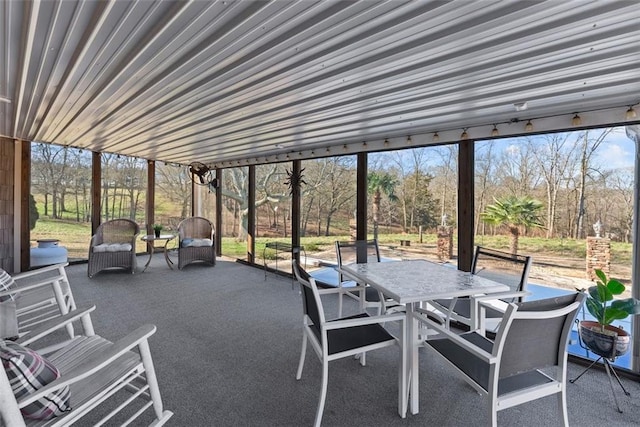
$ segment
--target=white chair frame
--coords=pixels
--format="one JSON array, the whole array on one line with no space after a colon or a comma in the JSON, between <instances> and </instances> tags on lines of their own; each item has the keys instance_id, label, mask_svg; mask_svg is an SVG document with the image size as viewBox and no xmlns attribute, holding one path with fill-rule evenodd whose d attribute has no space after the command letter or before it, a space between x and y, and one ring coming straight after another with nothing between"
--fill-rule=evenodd
<instances>
[{"instance_id":1,"label":"white chair frame","mask_svg":"<svg viewBox=\"0 0 640 427\"><path fill-rule=\"evenodd\" d=\"M424 345L455 369L469 385L480 394L488 398L488 413L490 422L493 427L497 427L497 412L509 408L550 395L556 395L564 426L568 426L568 418L566 402L567 358L567 343L574 319L583 302L585 295L578 293L574 302L556 310L538 311L518 311L518 306L510 302L498 330L491 352L485 350L440 324L428 318L425 313L415 312L416 318L438 333L433 339L445 337L457 346L461 351L466 350L480 360L489 365L489 379L487 388L477 382L454 363L429 345L430 339ZM498 396L498 385L501 378L501 368L504 361L502 355L509 336L511 326L515 320L526 319L536 320L553 318L567 316L563 324L559 340L555 375L536 370L535 372L547 378L547 383L524 387ZM479 329L466 334L476 333L484 339L484 330ZM480 314L482 317L487 306L480 301Z\"/></svg>"},{"instance_id":2,"label":"white chair frame","mask_svg":"<svg viewBox=\"0 0 640 427\"><path fill-rule=\"evenodd\" d=\"M326 321L319 290L316 285L315 279L311 277L308 281L303 280L300 276L295 258L292 262L294 273L301 287L306 287L312 291L314 300L318 310L320 325L316 325L320 330L320 339L312 329L313 321L305 312L303 319L303 334L302 347L296 377L297 381L301 379L306 355L307 342L310 342L312 347L322 364L321 392L314 423L314 427L320 427L327 393L329 362L346 357L359 355L359 359L362 366L366 365L365 352L398 345L400 349L399 354L399 386L406 383L405 373L402 362L405 358L404 347L398 340L391 336L386 340L365 346L352 348L331 354L328 353L329 343L328 331L367 325L382 325L386 322L400 321L401 337L405 332L405 313L398 313L390 315L371 316L364 314L347 318ZM321 291L331 291L336 292L332 289L325 289ZM399 398L399 410L401 405Z\"/></svg>"},{"instance_id":3,"label":"white chair frame","mask_svg":"<svg viewBox=\"0 0 640 427\"><path fill-rule=\"evenodd\" d=\"M53 318L66 314L70 311L76 309L76 305L65 268L69 263L61 263L11 275L16 286L4 291L0 291L0 297L17 294L16 303L19 333L23 334L34 327ZM67 329L70 337L73 337L73 324L68 324Z\"/></svg>"},{"instance_id":4,"label":"white chair frame","mask_svg":"<svg viewBox=\"0 0 640 427\"><path fill-rule=\"evenodd\" d=\"M163 425L173 414L163 408L158 385L147 339L157 331L154 325L142 326L123 338L113 343L99 336L95 335L89 314L96 308L92 306L76 310L42 325L17 340L18 343L29 347L38 340L65 326L78 320L82 322L84 334L62 344L37 350L44 355L55 365L59 362L61 377L34 393L16 401L4 369L0 373L0 414L6 426L19 427L30 425L67 426L77 421L121 390L128 390L134 394L101 419L100 424L107 422L129 405L142 399L146 401L125 423L131 423L152 406L155 417L151 425L158 426ZM44 422L24 419L19 409L52 392L67 385L71 386L73 410L63 415ZM144 384L139 384L141 380L146 380Z\"/></svg>"}]
</instances>

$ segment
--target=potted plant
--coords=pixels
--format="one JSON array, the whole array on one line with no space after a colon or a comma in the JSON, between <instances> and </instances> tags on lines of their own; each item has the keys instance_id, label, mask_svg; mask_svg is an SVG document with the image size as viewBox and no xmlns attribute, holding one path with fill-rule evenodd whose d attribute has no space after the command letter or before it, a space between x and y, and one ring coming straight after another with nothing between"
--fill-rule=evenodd
<instances>
[{"instance_id":1,"label":"potted plant","mask_svg":"<svg viewBox=\"0 0 640 427\"><path fill-rule=\"evenodd\" d=\"M161 232L163 228L163 226L159 224L154 224L153 227L155 235L156 238L160 237Z\"/></svg>"},{"instance_id":2,"label":"potted plant","mask_svg":"<svg viewBox=\"0 0 640 427\"><path fill-rule=\"evenodd\" d=\"M612 326L611 322L624 319L631 315L640 314L640 301L633 298L617 299L613 297L625 292L625 286L620 281L610 278L600 269L596 269L595 273L597 277L596 285L590 287L586 290L587 294L586 305L588 311L597 320L593 321L584 320L580 322L579 329L580 336L584 344L596 354L611 359L624 354L628 351L630 342L629 334L621 328Z\"/></svg>"}]
</instances>

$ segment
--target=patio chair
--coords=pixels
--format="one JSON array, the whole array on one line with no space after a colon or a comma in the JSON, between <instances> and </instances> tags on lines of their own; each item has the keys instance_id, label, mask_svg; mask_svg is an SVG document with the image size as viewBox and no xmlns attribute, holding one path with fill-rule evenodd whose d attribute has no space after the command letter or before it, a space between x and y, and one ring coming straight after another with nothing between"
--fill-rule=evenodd
<instances>
[{"instance_id":1,"label":"patio chair","mask_svg":"<svg viewBox=\"0 0 640 427\"><path fill-rule=\"evenodd\" d=\"M458 335L440 324L418 313L416 317L441 335L436 338L428 339L425 346L446 360L479 394L487 397L487 410L492 427L497 425L497 412L533 400L555 394L564 425L568 426L566 399L567 344L573 321L585 298L584 293L574 293L565 296L521 303L510 303L498 330L495 341L486 338L483 330L475 330ZM485 306L483 301L480 305L482 316Z\"/></svg>"},{"instance_id":2,"label":"patio chair","mask_svg":"<svg viewBox=\"0 0 640 427\"><path fill-rule=\"evenodd\" d=\"M343 307L342 296L350 297L359 301L362 309L375 308L378 315L385 313L387 301L391 304L391 300L381 295L381 293L371 286L364 284L360 284L352 280L345 278L343 274L339 273L339 288L341 290L338 303L338 316L341 317ZM364 241L336 241L335 243L338 266L359 262L380 262L381 259L377 240L368 240Z\"/></svg>"},{"instance_id":3,"label":"patio chair","mask_svg":"<svg viewBox=\"0 0 640 427\"><path fill-rule=\"evenodd\" d=\"M452 320L459 329L468 330L477 321L478 305L479 301L484 300L497 301L492 308L486 308L486 321L493 324L486 329L495 330L499 321L503 317L507 302L521 301L526 294L526 288L528 281L528 275L532 260L530 256L513 254L480 246L476 246L474 257L472 264L471 273L509 286L512 290L504 293L471 297L444 299L438 299L430 302L445 319L445 324L450 327Z\"/></svg>"},{"instance_id":4,"label":"patio chair","mask_svg":"<svg viewBox=\"0 0 640 427\"><path fill-rule=\"evenodd\" d=\"M331 291L335 293L335 289L329 289L319 290L313 277L305 281L301 276L296 259L292 260L293 269L301 289L303 309L303 337L301 354L295 379L300 380L305 361L307 342L310 342L322 364L322 370L321 391L315 419L314 426L319 427L321 423L326 398L328 378L328 367L330 361L351 356L359 355L360 364L364 366L366 362L364 355L365 352L387 347L401 345L381 324L391 321L400 321L403 336L404 335L405 317L404 313L398 313L390 315L373 316L363 313L333 320L326 320L322 302L320 296L322 291ZM399 351L399 375L402 375L401 351Z\"/></svg>"},{"instance_id":5,"label":"patio chair","mask_svg":"<svg viewBox=\"0 0 640 427\"><path fill-rule=\"evenodd\" d=\"M154 411L152 425L162 425L172 416L172 412L164 411L147 339L156 331L155 325L147 325L139 328L118 341L112 342L94 334L89 315L95 306L84 309L76 310L58 318L53 324L47 323L41 325L16 341L0 341L0 354L4 368L0 373L0 413L2 421L6 426L44 425L49 426L67 426L79 421L96 425L106 422L119 425L132 423L140 425L140 421L134 421L151 407ZM72 340L57 346L35 350L35 343L52 335L61 327L78 320L87 327L84 335L78 335Z\"/></svg>"},{"instance_id":6,"label":"patio chair","mask_svg":"<svg viewBox=\"0 0 640 427\"><path fill-rule=\"evenodd\" d=\"M0 321L0 338L4 338L23 334L32 328L50 319L67 313L77 307L72 294L65 268L69 263L61 263L17 274L10 275L0 268ZM67 329L70 336L73 337L73 328L71 324Z\"/></svg>"},{"instance_id":7,"label":"patio chair","mask_svg":"<svg viewBox=\"0 0 640 427\"><path fill-rule=\"evenodd\" d=\"M214 240L214 229L213 225L208 219L201 217L190 217L181 221L178 226L179 241L178 254L178 268L181 269L187 265L194 262L199 261L205 262L215 266L216 260L216 254Z\"/></svg>"},{"instance_id":8,"label":"patio chair","mask_svg":"<svg viewBox=\"0 0 640 427\"><path fill-rule=\"evenodd\" d=\"M136 263L136 239L140 232L139 225L134 221L127 219L113 219L100 224L96 232L91 239L88 256L88 276L91 278L97 273L103 270L111 268L122 268L130 270L131 274L135 273Z\"/></svg>"}]
</instances>

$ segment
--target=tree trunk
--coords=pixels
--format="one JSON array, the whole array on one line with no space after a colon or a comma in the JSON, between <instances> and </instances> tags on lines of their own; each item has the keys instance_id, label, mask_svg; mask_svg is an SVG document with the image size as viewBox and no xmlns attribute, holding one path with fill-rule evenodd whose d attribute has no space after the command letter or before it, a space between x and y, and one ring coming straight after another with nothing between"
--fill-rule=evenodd
<instances>
[{"instance_id":1,"label":"tree trunk","mask_svg":"<svg viewBox=\"0 0 640 427\"><path fill-rule=\"evenodd\" d=\"M519 228L516 226L511 225L510 227L509 225L509 230L511 235L510 238L510 252L513 254L517 254L518 250Z\"/></svg>"},{"instance_id":2,"label":"tree trunk","mask_svg":"<svg viewBox=\"0 0 640 427\"><path fill-rule=\"evenodd\" d=\"M374 193L372 210L373 226L374 230L373 231L375 241L378 239L378 223L380 207L381 199L381 193L379 189L376 189Z\"/></svg>"}]
</instances>

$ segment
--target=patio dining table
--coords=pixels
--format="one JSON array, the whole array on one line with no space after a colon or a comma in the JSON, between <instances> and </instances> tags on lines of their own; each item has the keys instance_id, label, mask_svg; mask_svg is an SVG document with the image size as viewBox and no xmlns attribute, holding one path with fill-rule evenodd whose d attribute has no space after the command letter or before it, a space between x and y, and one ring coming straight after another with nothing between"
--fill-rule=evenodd
<instances>
[{"instance_id":1,"label":"patio dining table","mask_svg":"<svg viewBox=\"0 0 640 427\"><path fill-rule=\"evenodd\" d=\"M419 325L414 313L421 303L436 299L471 296L481 294L488 294L508 291L509 287L500 283L436 263L424 260L410 260L408 261L395 261L380 263L367 263L343 265L339 270L345 275L361 283L369 284L382 292L385 296L405 305L406 309L406 322L405 335L402 339L403 354L402 367L399 380L399 415L405 419L409 403L412 415L419 413L419 386L418 351L421 344L418 334Z\"/></svg>"}]
</instances>

